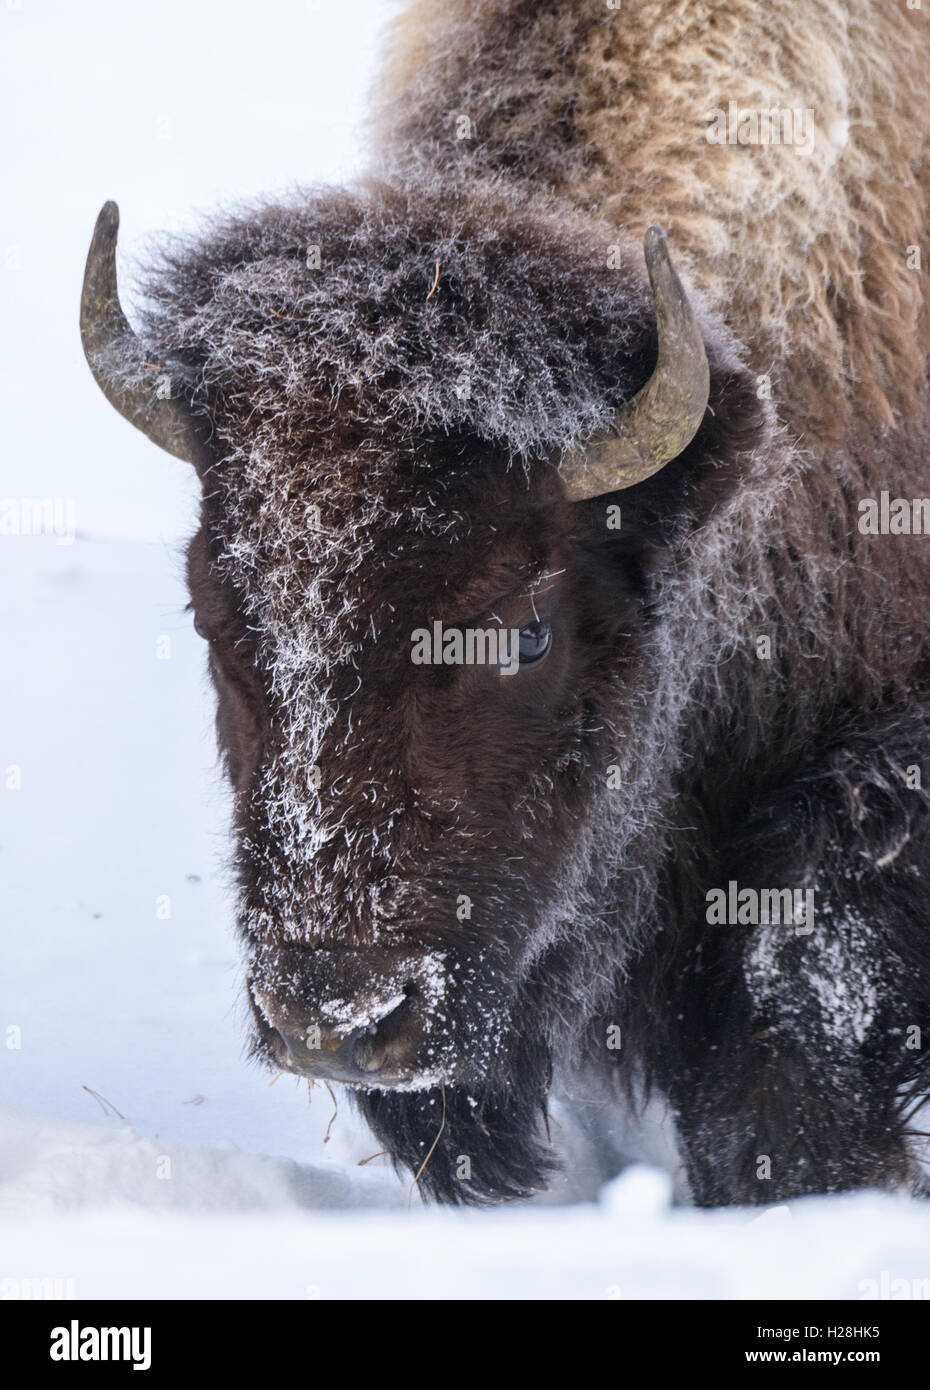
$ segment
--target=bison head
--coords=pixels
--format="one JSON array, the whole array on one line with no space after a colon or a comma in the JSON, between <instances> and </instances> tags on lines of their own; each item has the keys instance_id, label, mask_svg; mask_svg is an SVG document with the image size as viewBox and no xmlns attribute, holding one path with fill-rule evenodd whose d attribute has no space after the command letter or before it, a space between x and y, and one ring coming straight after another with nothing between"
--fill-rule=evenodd
<instances>
[{"instance_id":1,"label":"bison head","mask_svg":"<svg viewBox=\"0 0 930 1390\"><path fill-rule=\"evenodd\" d=\"M657 852L642 789L629 770L654 733L648 656L659 576L677 565L681 543L733 483L764 422L755 389L722 329L691 309L656 228L640 249L554 200L472 183L460 189L411 183L308 195L289 205L265 205L217 223L197 242L170 247L151 279L138 334L129 329L115 290L116 207L103 208L89 257L81 314L85 349L97 380L114 406L164 448L193 462L203 481L202 523L188 550L192 606L218 693L218 733L234 790L244 958L256 1053L274 1067L347 1083L395 1159L423 1172L422 1186L452 1201L525 1194L541 1181L548 1161L539 1128L553 1061L583 1056L609 1014L636 938L641 865ZM417 641L447 633L514 634L513 645L438 648L416 661Z\"/></svg>"}]
</instances>

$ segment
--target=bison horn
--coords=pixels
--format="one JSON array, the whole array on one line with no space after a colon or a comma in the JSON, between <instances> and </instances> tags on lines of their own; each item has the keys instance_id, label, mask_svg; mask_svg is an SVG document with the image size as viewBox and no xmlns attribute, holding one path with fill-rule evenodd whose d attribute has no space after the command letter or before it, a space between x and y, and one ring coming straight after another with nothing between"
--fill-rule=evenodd
<instances>
[{"instance_id":1,"label":"bison horn","mask_svg":"<svg viewBox=\"0 0 930 1390\"><path fill-rule=\"evenodd\" d=\"M94 378L105 396L118 412L156 444L178 458L193 463L202 461L204 447L197 421L185 403L179 399L159 396L146 385L126 385L105 370L101 360L103 354L121 342L130 343L135 336L121 308L118 295L115 257L119 218L118 206L109 200L103 206L98 216L86 263L81 299L80 326L83 349Z\"/></svg>"},{"instance_id":2,"label":"bison horn","mask_svg":"<svg viewBox=\"0 0 930 1390\"><path fill-rule=\"evenodd\" d=\"M705 413L709 395L709 369L701 332L680 280L672 264L665 235L659 226L651 226L644 237L644 252L655 304L658 336L658 361L652 376L632 400L622 407L611 427L588 442L580 452L563 460L559 468L570 500L583 500L630 487L649 477L682 452L696 434Z\"/></svg>"}]
</instances>

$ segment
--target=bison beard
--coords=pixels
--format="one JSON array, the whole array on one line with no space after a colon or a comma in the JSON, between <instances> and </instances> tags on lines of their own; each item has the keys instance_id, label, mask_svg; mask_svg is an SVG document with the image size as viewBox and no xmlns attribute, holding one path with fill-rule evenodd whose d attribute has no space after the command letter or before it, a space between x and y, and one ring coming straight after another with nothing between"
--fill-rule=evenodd
<instances>
[{"instance_id":1,"label":"bison beard","mask_svg":"<svg viewBox=\"0 0 930 1390\"><path fill-rule=\"evenodd\" d=\"M724 263L726 167L716 199L669 161L645 181L632 144L627 175L592 103L633 57L656 88L656 118L682 106L664 84L665 48L649 53L650 19L625 16L622 34L598 2L562 8L512 0L464 4L442 22L422 0L433 47L412 73L396 58L391 167L383 180L256 207L218 221L198 240L166 246L135 336L117 309L112 264L116 209L104 209L88 266L82 321L91 366L113 404L164 447L195 462L204 484L201 527L188 552L189 587L219 696L218 732L235 794L241 930L255 1055L272 1066L347 1081L378 1140L437 1199L473 1203L525 1196L548 1183L554 1166L546 1116L550 1092L586 1096L611 1113L656 1093L670 1102L692 1195L698 1203L755 1202L869 1184L919 1187L913 1116L928 1086L926 1050L907 1041L930 1004L927 793L910 774L928 750L927 565L919 536L884 549L856 531L859 498L912 491L930 432L926 379L912 364L927 327L919 288L900 295L901 338L857 287L840 292L851 235L836 234L835 275L822 294L804 256L829 257L785 233L770 299L755 251ZM553 634L546 663L506 679L482 669L414 666L409 635L430 623L518 626L542 612ZM729 883L814 891L818 926L809 937L764 924L708 925L706 893ZM639 247L646 188L660 185L708 290L683 307L658 234L646 238L651 289ZM900 293L885 241L828 166L814 190L858 230L869 284ZM819 218L806 172L769 150L771 187ZM456 89L488 138L449 144L442 124ZM914 207L888 193L900 247L917 239ZM527 36L513 75L492 58L515 25ZM911 19L893 17L886 43L906 67ZM875 179L903 153L885 114ZM680 91L698 82L682 50L675 58ZM600 1136L604 1173L617 1166L619 1143ZM462 55L478 52L487 66L476 88ZM811 323L797 316L796 284L807 285ZM152 391L152 363L171 381L170 397ZM699 54L721 46L688 32ZM566 72L551 84L554 50Z\"/></svg>"}]
</instances>

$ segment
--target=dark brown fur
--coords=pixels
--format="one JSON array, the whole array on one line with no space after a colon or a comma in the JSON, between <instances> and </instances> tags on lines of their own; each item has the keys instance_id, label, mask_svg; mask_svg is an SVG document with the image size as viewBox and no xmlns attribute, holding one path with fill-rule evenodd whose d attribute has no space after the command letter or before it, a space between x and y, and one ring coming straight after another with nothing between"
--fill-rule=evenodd
<instances>
[{"instance_id":1,"label":"dark brown fur","mask_svg":"<svg viewBox=\"0 0 930 1390\"><path fill-rule=\"evenodd\" d=\"M791 305L774 340L772 312L758 341L743 346L726 329L725 259L702 271L707 199L695 192L692 236L678 178L668 214L716 308L699 307L712 367L711 404L698 438L657 476L627 492L570 506L558 482L557 459L604 425L653 370L657 336L639 251L643 172L631 173L632 238L587 207L565 171L586 169L601 213L623 223L622 167L606 197L598 151L578 147L578 110L545 69L577 74L591 62L593 7L571 25L558 5L468 4L436 41L440 72L463 79L463 36L523 22L519 103L497 61L479 83L443 91L427 63L411 81L385 180L246 211L172 253L153 280L142 350L167 362L214 432L201 527L188 556L193 606L209 640L222 743L235 789L243 939L258 1056L302 1070L287 1039L396 997L404 1000L374 1039L396 1079L360 1093L360 1106L395 1160L416 1171L439 1134L421 1185L444 1200L481 1201L526 1194L545 1182L550 1163L542 1118L550 1086L585 1077L618 1099L651 1085L672 1101L692 1190L699 1202L755 1201L864 1184L917 1183L905 1109L926 1085L925 1050L905 1048L906 1029L929 1024L926 795L904 773L928 760L927 538L863 537L856 523L860 498L920 487L930 427L922 339L894 342L834 296L831 344L818 371L805 335L803 382L791 357L797 259L778 259L774 300ZM412 666L410 632L430 624L520 626L540 607L551 613L554 647L545 665L505 681L488 668ZM811 939L707 925L706 892L733 879L758 887L815 886L822 915ZM473 98L488 143L442 155L442 120ZM765 273L747 254L733 313L741 335L753 335L747 278ZM775 340L775 402L757 388ZM854 371L873 343L876 379L860 386ZM544 118L555 90L565 118L555 135ZM888 381L889 353L901 360L901 392ZM611 49L598 81L629 59ZM622 507L622 530L607 528L609 506ZM759 660L758 637L771 638L773 658Z\"/></svg>"}]
</instances>

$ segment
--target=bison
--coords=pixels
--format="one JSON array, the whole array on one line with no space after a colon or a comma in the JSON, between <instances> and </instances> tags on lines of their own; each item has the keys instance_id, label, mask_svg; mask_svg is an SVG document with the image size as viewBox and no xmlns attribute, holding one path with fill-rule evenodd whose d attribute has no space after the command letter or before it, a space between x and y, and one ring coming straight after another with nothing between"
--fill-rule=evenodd
<instances>
[{"instance_id":1,"label":"bison","mask_svg":"<svg viewBox=\"0 0 930 1390\"><path fill-rule=\"evenodd\" d=\"M274 1068L345 1084L389 1155L438 1200L478 1203L530 1195L553 1181L549 1097L569 1097L586 1116L599 1179L623 1163L622 1128L653 1098L666 1106L694 1203L758 1203L867 1185L921 1190L919 1110L927 1090L930 966L928 791L930 542L901 518L928 483L930 322L925 271L930 122L916 97L930 58L927 13L868 0L766 7L753 0L622 7L597 0L414 0L397 24L376 105L376 156L368 179L243 208L164 248L147 277L136 330L116 295L116 205L103 206L89 253L81 310L83 347L110 404L161 447L193 464L203 483L202 523L187 552L192 607L218 693L218 736L233 789L241 935L255 1055ZM513 660L462 660L463 633L505 636Z\"/></svg>"}]
</instances>

